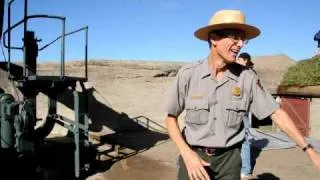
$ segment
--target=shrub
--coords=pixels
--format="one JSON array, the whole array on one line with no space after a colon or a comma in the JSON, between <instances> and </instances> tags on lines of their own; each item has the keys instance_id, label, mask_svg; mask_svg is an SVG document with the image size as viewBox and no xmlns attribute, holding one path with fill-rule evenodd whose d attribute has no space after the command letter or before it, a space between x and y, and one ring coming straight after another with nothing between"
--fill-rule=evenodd
<instances>
[{"instance_id":1,"label":"shrub","mask_svg":"<svg viewBox=\"0 0 320 180\"><path fill-rule=\"evenodd\" d=\"M285 74L281 83L281 85L286 86L305 86L320 85L320 56L318 56L311 59L302 60L299 62L294 66L290 67L286 73Z\"/></svg>"}]
</instances>

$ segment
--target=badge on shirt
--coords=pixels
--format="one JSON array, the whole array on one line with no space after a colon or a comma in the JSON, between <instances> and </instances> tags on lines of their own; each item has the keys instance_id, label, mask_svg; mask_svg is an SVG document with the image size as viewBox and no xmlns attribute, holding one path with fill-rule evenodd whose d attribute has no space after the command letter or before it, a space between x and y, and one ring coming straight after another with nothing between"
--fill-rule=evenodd
<instances>
[{"instance_id":1,"label":"badge on shirt","mask_svg":"<svg viewBox=\"0 0 320 180\"><path fill-rule=\"evenodd\" d=\"M240 96L241 94L241 88L239 87L234 87L232 90L232 94L235 96Z\"/></svg>"}]
</instances>

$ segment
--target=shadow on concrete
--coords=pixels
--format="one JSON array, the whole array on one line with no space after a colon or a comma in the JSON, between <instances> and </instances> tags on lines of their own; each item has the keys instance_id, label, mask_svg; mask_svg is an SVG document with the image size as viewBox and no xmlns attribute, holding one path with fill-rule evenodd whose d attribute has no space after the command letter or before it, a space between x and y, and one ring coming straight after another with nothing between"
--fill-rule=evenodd
<instances>
[{"instance_id":1,"label":"shadow on concrete","mask_svg":"<svg viewBox=\"0 0 320 180\"><path fill-rule=\"evenodd\" d=\"M36 152L32 152L28 153L20 154L12 150L0 149L0 160L1 158L0 169L1 167L0 179L20 180L21 179L44 180L55 180L66 179L70 180L83 179L93 173L93 170L87 171L82 171L80 178L76 178L74 174L74 152L75 148L71 140L65 137L59 138L51 138L45 141L45 143L40 147L38 147ZM96 153L94 149L86 149L82 147L80 159L84 162L89 162L94 163L93 159L94 160Z\"/></svg>"},{"instance_id":2,"label":"shadow on concrete","mask_svg":"<svg viewBox=\"0 0 320 180\"><path fill-rule=\"evenodd\" d=\"M95 168L96 172L103 172L107 170L115 163L119 161L130 157L143 152L162 143L165 143L168 138L167 134L159 134L155 132L149 131L140 131L142 132L126 133L117 133L106 135L102 137L100 142L97 146L108 144L109 146L104 150L99 151L99 155L100 159L98 160Z\"/></svg>"},{"instance_id":3,"label":"shadow on concrete","mask_svg":"<svg viewBox=\"0 0 320 180\"><path fill-rule=\"evenodd\" d=\"M255 177L258 177L251 180L279 180L281 179L277 177L271 173L264 173L260 174Z\"/></svg>"},{"instance_id":4,"label":"shadow on concrete","mask_svg":"<svg viewBox=\"0 0 320 180\"><path fill-rule=\"evenodd\" d=\"M87 88L88 114L91 120L91 123L89 129L92 132L99 132L103 130L103 127L107 127L111 131L107 134L99 135L93 135L90 137L99 142L93 145L93 147L96 151L96 158L92 164L92 173L106 171L116 162L147 150L169 139L169 136L165 133L166 128L156 122L145 116L139 116L131 118L125 113L116 111L99 100L94 94L97 90L94 88ZM72 92L66 92L60 97L58 101L73 110L73 97ZM66 162L66 161L67 160L60 160Z\"/></svg>"}]
</instances>

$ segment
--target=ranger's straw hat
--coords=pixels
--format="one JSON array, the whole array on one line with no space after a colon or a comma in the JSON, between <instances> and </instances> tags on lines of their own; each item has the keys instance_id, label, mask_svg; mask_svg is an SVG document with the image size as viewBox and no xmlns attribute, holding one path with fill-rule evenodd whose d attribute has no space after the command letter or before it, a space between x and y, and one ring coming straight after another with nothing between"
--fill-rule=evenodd
<instances>
[{"instance_id":1,"label":"ranger's straw hat","mask_svg":"<svg viewBox=\"0 0 320 180\"><path fill-rule=\"evenodd\" d=\"M246 38L248 39L252 39L256 37L260 34L260 30L258 28L251 25L246 24L245 16L241 11L237 10L221 10L217 12L211 17L211 18L208 25L199 29L195 31L195 35L198 39L206 41L208 40L208 33L214 30L229 29L239 29L245 32L246 34Z\"/></svg>"}]
</instances>

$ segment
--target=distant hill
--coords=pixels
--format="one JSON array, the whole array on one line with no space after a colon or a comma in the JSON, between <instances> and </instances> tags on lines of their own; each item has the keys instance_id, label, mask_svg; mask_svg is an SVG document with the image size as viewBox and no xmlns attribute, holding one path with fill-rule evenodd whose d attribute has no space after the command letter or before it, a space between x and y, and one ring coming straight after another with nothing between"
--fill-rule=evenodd
<instances>
[{"instance_id":1,"label":"distant hill","mask_svg":"<svg viewBox=\"0 0 320 180\"><path fill-rule=\"evenodd\" d=\"M276 54L274 55L258 56L254 56L252 60L255 65L253 66L257 69L263 69L267 70L268 69L285 70L292 66L296 64L296 61L295 61L288 56L283 54Z\"/></svg>"},{"instance_id":2,"label":"distant hill","mask_svg":"<svg viewBox=\"0 0 320 180\"><path fill-rule=\"evenodd\" d=\"M120 76L117 71L126 72L124 71L135 70L125 73L131 77L136 77L145 76L145 74L142 75L137 72L144 71L151 71L147 74L154 77L171 76L173 71L180 69L180 67L186 64L192 63L194 62L174 62L156 61L152 61L144 60L146 61L126 60L115 60L97 59L88 61L89 82L90 81L95 79L92 79L93 74L98 73L102 74L102 70L106 74L105 78L114 78ZM255 68L264 86L272 93L276 93L278 85L281 83L283 76L287 71L291 67L296 65L296 61L287 56L283 54L273 54L275 55L258 56L254 56L252 60ZM40 63L37 65L38 71L38 75L59 75L60 70L60 66L59 62L47 62L45 63ZM69 60L65 62L66 68L65 66L66 75L70 75L83 76L84 68L83 69L84 62L77 60ZM11 87L6 80L4 72L0 72L1 74L0 83L4 87Z\"/></svg>"},{"instance_id":3,"label":"distant hill","mask_svg":"<svg viewBox=\"0 0 320 180\"><path fill-rule=\"evenodd\" d=\"M292 59L286 55L282 54L274 54L276 55L256 56L252 57L252 60L254 64L254 68L257 72L263 84L266 88L268 90L272 93L274 94L277 92L277 88L281 83L283 76L287 71L290 67L295 66L296 62Z\"/></svg>"}]
</instances>

